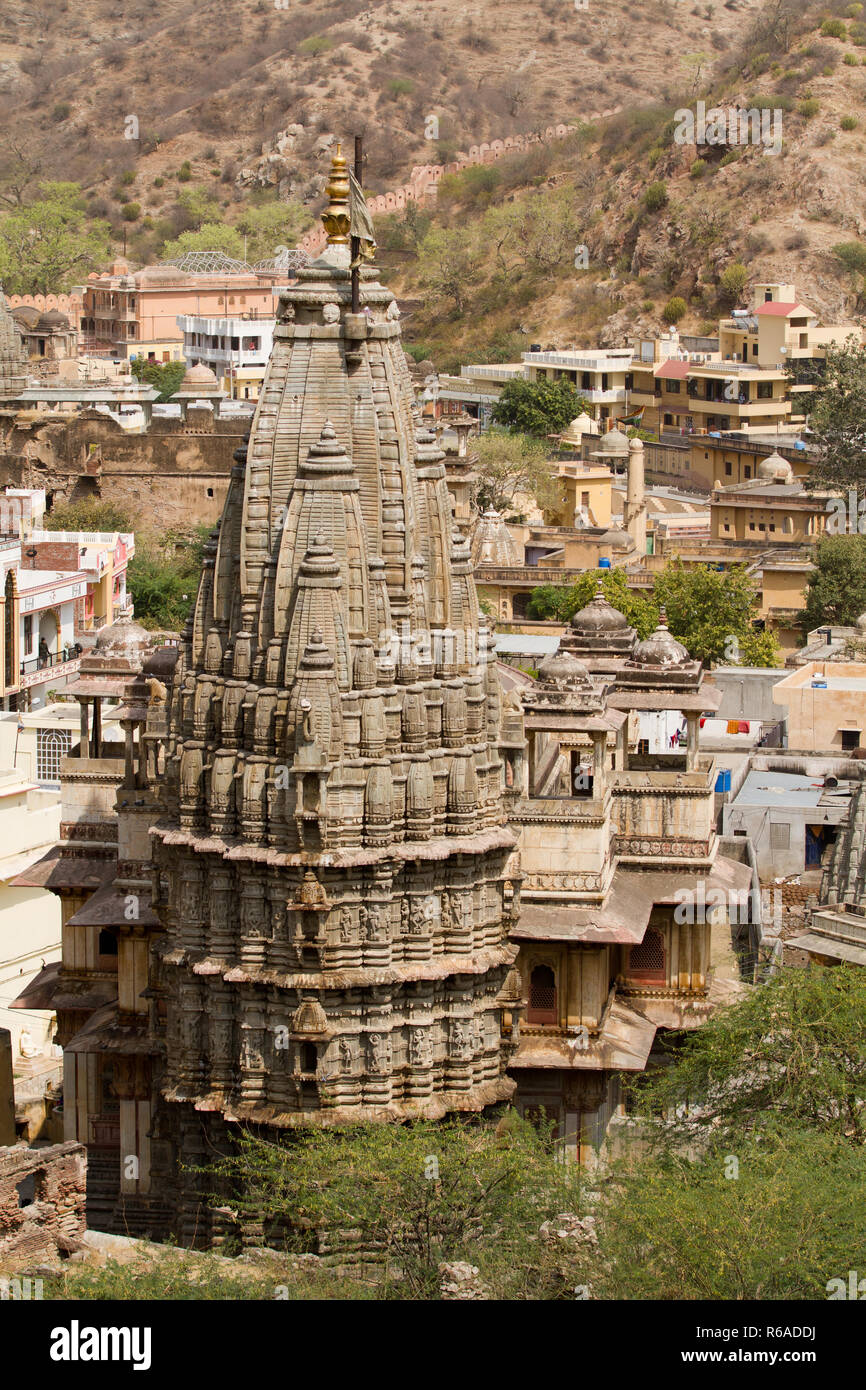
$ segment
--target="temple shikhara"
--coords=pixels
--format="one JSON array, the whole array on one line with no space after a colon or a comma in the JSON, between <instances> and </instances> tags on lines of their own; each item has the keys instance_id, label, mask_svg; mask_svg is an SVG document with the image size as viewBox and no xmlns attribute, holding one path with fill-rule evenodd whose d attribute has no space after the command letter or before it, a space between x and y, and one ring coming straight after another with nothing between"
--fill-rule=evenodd
<instances>
[{"instance_id":1,"label":"temple shikhara","mask_svg":"<svg viewBox=\"0 0 866 1390\"><path fill-rule=\"evenodd\" d=\"M71 690L82 706L81 743L64 762L64 842L29 874L65 902L64 959L36 981L29 998L59 1009L65 1052L66 1138L85 1142L91 1156L88 1197L102 1228L217 1242L233 1227L230 1209L212 1210L200 1166L229 1148L241 1125L275 1138L307 1125L401 1122L483 1111L504 1103L553 1119L569 1156L586 1160L621 1104L621 1075L644 1069L662 1032L696 1027L735 985L713 969L731 953L726 912L680 921L678 889L747 889L751 870L714 831L714 760L699 750L699 718L719 704L700 667L662 625L644 642L599 591L534 678L497 662L476 595L465 509L449 490L442 450L422 425L402 347L398 305L367 263L352 273L347 163L338 152L332 168L324 250L282 294L272 354L247 445L237 453L222 517L208 544L195 609L181 641L159 645L128 619L113 626ZM640 718L672 711L686 719L687 745L651 755L640 742ZM119 698L125 753L102 742L100 702ZM499 555L498 519L484 516L475 548Z\"/></svg>"}]
</instances>

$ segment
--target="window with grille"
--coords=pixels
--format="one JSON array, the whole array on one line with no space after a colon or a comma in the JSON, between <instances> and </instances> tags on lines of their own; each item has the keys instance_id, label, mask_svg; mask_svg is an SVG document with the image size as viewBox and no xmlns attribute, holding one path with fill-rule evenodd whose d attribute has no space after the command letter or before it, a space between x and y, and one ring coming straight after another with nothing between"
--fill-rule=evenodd
<instances>
[{"instance_id":1,"label":"window with grille","mask_svg":"<svg viewBox=\"0 0 866 1390\"><path fill-rule=\"evenodd\" d=\"M536 966L531 975L527 1016L527 1023L552 1024L557 1023L556 1000L556 985L554 971L548 966Z\"/></svg>"},{"instance_id":2,"label":"window with grille","mask_svg":"<svg viewBox=\"0 0 866 1390\"><path fill-rule=\"evenodd\" d=\"M771 851L784 851L790 849L790 825L783 823L771 823L770 828L770 843Z\"/></svg>"},{"instance_id":3,"label":"window with grille","mask_svg":"<svg viewBox=\"0 0 866 1390\"><path fill-rule=\"evenodd\" d=\"M631 948L629 956L629 974L634 978L646 981L664 981L666 973L664 944L662 933L652 928L647 931L643 941Z\"/></svg>"},{"instance_id":4,"label":"window with grille","mask_svg":"<svg viewBox=\"0 0 866 1390\"><path fill-rule=\"evenodd\" d=\"M71 745L71 734L68 730L38 729L37 734L37 782L56 782L60 780L60 769L62 760L69 752Z\"/></svg>"}]
</instances>

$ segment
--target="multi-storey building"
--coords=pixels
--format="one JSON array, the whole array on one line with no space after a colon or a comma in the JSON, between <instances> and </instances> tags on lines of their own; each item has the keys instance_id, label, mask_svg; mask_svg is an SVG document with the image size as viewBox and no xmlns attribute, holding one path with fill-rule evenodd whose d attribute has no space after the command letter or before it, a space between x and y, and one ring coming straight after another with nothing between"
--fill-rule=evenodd
<instances>
[{"instance_id":1,"label":"multi-storey building","mask_svg":"<svg viewBox=\"0 0 866 1390\"><path fill-rule=\"evenodd\" d=\"M40 489L6 489L0 499L0 604L5 635L0 666L0 700L4 709L20 709L43 705L48 688L62 689L77 669L83 637L112 621L127 607L126 570L135 552L134 534L49 531L40 526L45 510L45 491Z\"/></svg>"},{"instance_id":2,"label":"multi-storey building","mask_svg":"<svg viewBox=\"0 0 866 1390\"><path fill-rule=\"evenodd\" d=\"M257 400L272 350L276 318L268 319L251 314L219 318L188 314L178 316L178 325L183 334L182 357L191 366L202 364L213 372L221 388L234 398Z\"/></svg>"},{"instance_id":3,"label":"multi-storey building","mask_svg":"<svg viewBox=\"0 0 866 1390\"><path fill-rule=\"evenodd\" d=\"M128 359L140 357L157 361L176 361L182 359L184 332L177 322L179 315L225 320L249 317L273 318L278 289L289 282L286 271L256 271L239 263L234 267L196 272L169 264L147 267L133 273L125 261L117 259L108 273L91 273L84 288L81 326L81 348L85 351Z\"/></svg>"}]
</instances>

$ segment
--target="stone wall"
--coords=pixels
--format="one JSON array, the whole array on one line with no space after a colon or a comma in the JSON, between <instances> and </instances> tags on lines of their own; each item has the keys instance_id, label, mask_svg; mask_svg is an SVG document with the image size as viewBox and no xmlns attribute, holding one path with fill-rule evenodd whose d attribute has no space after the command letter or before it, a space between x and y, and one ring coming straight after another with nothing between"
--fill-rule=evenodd
<instances>
[{"instance_id":1,"label":"stone wall","mask_svg":"<svg viewBox=\"0 0 866 1390\"><path fill-rule=\"evenodd\" d=\"M86 1152L83 1146L73 1141L45 1148L9 1147L0 1150L0 1264L17 1263L67 1255L80 1247L85 1229Z\"/></svg>"},{"instance_id":2,"label":"stone wall","mask_svg":"<svg viewBox=\"0 0 866 1390\"><path fill-rule=\"evenodd\" d=\"M51 504L100 499L127 508L138 524L191 527L199 523L216 523L222 511L235 450L242 444L250 423L246 419L214 417L210 410L192 408L185 423L177 418L155 418L143 434L126 431L110 417L88 410L67 417L5 412L0 417L0 486L46 488Z\"/></svg>"}]
</instances>

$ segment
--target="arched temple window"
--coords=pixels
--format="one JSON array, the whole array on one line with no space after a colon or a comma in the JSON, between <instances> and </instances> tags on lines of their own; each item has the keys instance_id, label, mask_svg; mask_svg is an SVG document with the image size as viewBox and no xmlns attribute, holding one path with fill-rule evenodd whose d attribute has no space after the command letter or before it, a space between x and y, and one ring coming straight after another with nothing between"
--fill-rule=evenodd
<instances>
[{"instance_id":1,"label":"arched temple window","mask_svg":"<svg viewBox=\"0 0 866 1390\"><path fill-rule=\"evenodd\" d=\"M530 981L529 999L527 1013L527 1023L544 1024L554 1024L558 1023L556 982L554 972L549 966L539 965L532 970Z\"/></svg>"}]
</instances>

